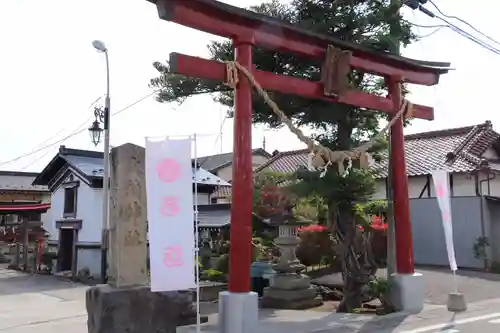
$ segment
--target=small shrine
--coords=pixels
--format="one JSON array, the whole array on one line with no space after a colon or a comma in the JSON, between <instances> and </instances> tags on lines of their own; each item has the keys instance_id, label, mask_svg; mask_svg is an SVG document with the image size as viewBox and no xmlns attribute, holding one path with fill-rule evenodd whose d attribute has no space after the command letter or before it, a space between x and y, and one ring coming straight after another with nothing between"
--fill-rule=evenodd
<instances>
[{"instance_id":1,"label":"small shrine","mask_svg":"<svg viewBox=\"0 0 500 333\"><path fill-rule=\"evenodd\" d=\"M306 221L301 221L294 217L292 211L292 206L287 206L282 215L274 218L273 224L278 225L278 236L274 242L280 251L280 255L279 262L272 267L276 273L270 281L270 286L265 288L263 297L260 304L263 307L285 309L306 309L322 305L323 301L317 292L316 288L311 285L310 278L302 273L306 268L297 258L295 252L300 240L297 234L297 228L310 223Z\"/></svg>"},{"instance_id":2,"label":"small shrine","mask_svg":"<svg viewBox=\"0 0 500 333\"><path fill-rule=\"evenodd\" d=\"M46 212L50 207L50 203L35 203L13 202L11 203L0 203L0 242L13 246L14 252L14 256L12 264L17 268L22 268L27 271L31 267L37 268L40 264L40 256L43 251L43 246L47 232L43 227L43 223L41 220L41 214ZM7 260L2 252L0 255L0 262L7 262ZM33 253L34 262L29 262L29 253ZM30 251L30 244L34 244L33 248Z\"/></svg>"}]
</instances>

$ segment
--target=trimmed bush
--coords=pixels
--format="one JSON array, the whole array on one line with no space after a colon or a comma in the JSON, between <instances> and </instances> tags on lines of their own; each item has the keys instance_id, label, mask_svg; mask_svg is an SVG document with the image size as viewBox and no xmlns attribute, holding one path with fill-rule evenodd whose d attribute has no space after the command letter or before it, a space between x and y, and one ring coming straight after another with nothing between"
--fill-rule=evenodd
<instances>
[{"instance_id":1,"label":"trimmed bush","mask_svg":"<svg viewBox=\"0 0 500 333\"><path fill-rule=\"evenodd\" d=\"M332 262L336 255L333 249L333 245L330 233L324 226L318 225L311 225L299 228L298 229L298 236L301 241L298 246L296 252L297 257L303 265L309 266L318 265L327 262Z\"/></svg>"}]
</instances>

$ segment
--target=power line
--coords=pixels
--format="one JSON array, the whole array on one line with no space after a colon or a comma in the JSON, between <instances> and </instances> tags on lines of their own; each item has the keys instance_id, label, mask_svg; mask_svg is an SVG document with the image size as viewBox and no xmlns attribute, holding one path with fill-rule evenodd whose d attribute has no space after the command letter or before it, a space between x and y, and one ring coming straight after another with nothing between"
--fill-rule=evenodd
<instances>
[{"instance_id":1,"label":"power line","mask_svg":"<svg viewBox=\"0 0 500 333\"><path fill-rule=\"evenodd\" d=\"M447 27L464 37L486 49L500 56L500 50L493 46L481 40L455 25L445 18L435 14L435 13L419 4L416 8L417 8L422 12L428 16L432 18L436 18L446 23Z\"/></svg>"},{"instance_id":2,"label":"power line","mask_svg":"<svg viewBox=\"0 0 500 333\"><path fill-rule=\"evenodd\" d=\"M43 147L50 141L55 138L66 129L66 127L62 127L56 134L50 137L38 145L31 151L27 154L35 153L38 152L37 148ZM44 157L49 153L47 151L47 153L42 156L43 157L37 158L35 159L21 169L21 171L24 170ZM102 97L103 96L100 96L90 104L87 109L89 109L99 101ZM78 130L82 125L81 125L76 129ZM85 121L88 122L89 118ZM4 165L2 164L4 163L0 164L0 165Z\"/></svg>"},{"instance_id":3,"label":"power line","mask_svg":"<svg viewBox=\"0 0 500 333\"><path fill-rule=\"evenodd\" d=\"M46 156L52 151L50 150L47 151L47 152L40 157L33 160L29 163L20 169L19 171L23 171L25 170L37 162L42 159Z\"/></svg>"},{"instance_id":4,"label":"power line","mask_svg":"<svg viewBox=\"0 0 500 333\"><path fill-rule=\"evenodd\" d=\"M436 9L441 15L447 18L454 19L459 21L468 26L481 35L493 42L499 45L500 45L500 42L487 35L478 29L468 22L456 16L448 15L443 12L434 2L433 0L429 0L429 1Z\"/></svg>"},{"instance_id":5,"label":"power line","mask_svg":"<svg viewBox=\"0 0 500 333\"><path fill-rule=\"evenodd\" d=\"M61 139L57 141L47 145L43 146L40 148L27 153L5 162L1 162L0 165L1 166L12 163L24 158L35 154L46 149L54 146L63 142L72 137L81 133L88 129L84 128L83 129L77 130ZM153 95L159 91L157 89L149 94L141 98L125 107L114 113L112 113L112 117L113 116L125 111L143 101L147 98ZM79 128L83 126L85 123L83 123ZM88 122L88 120L85 121Z\"/></svg>"},{"instance_id":6,"label":"power line","mask_svg":"<svg viewBox=\"0 0 500 333\"><path fill-rule=\"evenodd\" d=\"M220 137L221 139L223 127L225 123L225 122L228 117L227 116L223 118L218 134L216 138L213 146L211 150L213 151L214 150L218 140L219 140ZM215 155L211 155L204 158L199 167L200 169L204 165L209 161L211 160L211 158Z\"/></svg>"},{"instance_id":7,"label":"power line","mask_svg":"<svg viewBox=\"0 0 500 333\"><path fill-rule=\"evenodd\" d=\"M407 20L405 20L407 23L412 25L413 26L421 28L449 28L449 26L447 25L442 24L440 25L427 25L417 24Z\"/></svg>"},{"instance_id":8,"label":"power line","mask_svg":"<svg viewBox=\"0 0 500 333\"><path fill-rule=\"evenodd\" d=\"M454 31L473 42L486 49L498 55L500 55L500 50L493 46L479 39L460 28L454 25L450 22L444 18L435 15L435 17L444 22L450 25L450 28Z\"/></svg>"},{"instance_id":9,"label":"power line","mask_svg":"<svg viewBox=\"0 0 500 333\"><path fill-rule=\"evenodd\" d=\"M418 35L418 40L429 37L432 35L433 35L438 32L442 29L444 28L442 27L438 27L440 28L437 28L431 32L427 34L423 35Z\"/></svg>"}]
</instances>

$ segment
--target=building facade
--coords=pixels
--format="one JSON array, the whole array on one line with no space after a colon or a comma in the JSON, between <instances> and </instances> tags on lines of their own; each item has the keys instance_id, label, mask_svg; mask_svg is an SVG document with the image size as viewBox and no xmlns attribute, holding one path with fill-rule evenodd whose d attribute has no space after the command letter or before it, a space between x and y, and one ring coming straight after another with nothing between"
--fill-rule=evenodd
<instances>
[{"instance_id":1,"label":"building facade","mask_svg":"<svg viewBox=\"0 0 500 333\"><path fill-rule=\"evenodd\" d=\"M38 175L38 173L13 171L0 171L0 205L23 204L23 205L27 204L50 203L51 199L51 195L50 192L46 186L42 186L32 185L33 181ZM0 217L0 224L4 222L11 223L20 221L18 214L5 214ZM50 211L38 217L38 220L45 221L50 213Z\"/></svg>"},{"instance_id":2,"label":"building facade","mask_svg":"<svg viewBox=\"0 0 500 333\"><path fill-rule=\"evenodd\" d=\"M57 253L57 271L70 271L73 276L83 269L88 269L92 276L98 277L100 273L101 241L102 227L102 192L104 168L103 153L101 152L72 149L61 146L59 151L32 183L36 186L46 186L50 192L52 200L52 206L49 217L44 224L50 235L49 242L52 251ZM207 205L210 201L210 194L219 186L230 186L230 184L203 169L198 169L192 181L198 183L196 202L200 205Z\"/></svg>"},{"instance_id":3,"label":"building facade","mask_svg":"<svg viewBox=\"0 0 500 333\"><path fill-rule=\"evenodd\" d=\"M414 245L416 264L448 265L440 213L435 196L431 175L434 170L445 170L449 171L455 244L458 265L462 267L482 268L486 264L484 258L476 258L474 249L480 239L488 239L490 244L487 248L488 261L500 261L500 134L493 130L491 122L487 122L473 126L420 133L405 136L405 151ZM270 171L288 173L296 171L300 167L307 167L309 150L297 150L277 153L265 163L258 167L255 172ZM381 161L371 166L376 180L376 191L373 196L374 200L387 200L387 191L390 185L387 180L388 172L388 160L386 152ZM230 197L231 187L217 193L223 200Z\"/></svg>"},{"instance_id":4,"label":"building facade","mask_svg":"<svg viewBox=\"0 0 500 333\"><path fill-rule=\"evenodd\" d=\"M233 153L227 153L221 154L198 158L200 165L211 173L228 182L232 182L232 163ZM231 202L230 194L231 195L230 187L221 187L211 194L210 201L211 204L226 204ZM258 169L262 165L263 165L273 156L262 148L257 148L252 150L252 165L254 170Z\"/></svg>"},{"instance_id":5,"label":"building facade","mask_svg":"<svg viewBox=\"0 0 500 333\"><path fill-rule=\"evenodd\" d=\"M0 240L1 244L0 253L0 262L10 262L20 269L21 265L26 270L34 268L35 264L34 260L30 260L37 251L39 249L35 243L39 242L43 243L45 237L48 236L47 231L43 228L43 224L50 219L50 206L51 197L50 192L46 186L35 186L31 184L38 174L30 172L8 171L0 171ZM7 258L4 253L13 256L12 258Z\"/></svg>"}]
</instances>

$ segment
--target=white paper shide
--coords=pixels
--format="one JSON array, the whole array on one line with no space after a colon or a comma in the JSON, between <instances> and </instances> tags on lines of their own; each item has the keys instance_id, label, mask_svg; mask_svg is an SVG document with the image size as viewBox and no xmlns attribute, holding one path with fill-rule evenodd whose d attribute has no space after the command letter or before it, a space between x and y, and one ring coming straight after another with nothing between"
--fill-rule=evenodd
<instances>
[{"instance_id":1,"label":"white paper shide","mask_svg":"<svg viewBox=\"0 0 500 333\"><path fill-rule=\"evenodd\" d=\"M453 236L453 232L451 208L451 203L449 185L449 177L448 172L441 170L437 170L432 173L433 182L436 195L442 218L442 221L444 229L445 239L450 268L453 272L457 270L457 265L455 256Z\"/></svg>"},{"instance_id":2,"label":"white paper shide","mask_svg":"<svg viewBox=\"0 0 500 333\"><path fill-rule=\"evenodd\" d=\"M194 231L192 181L193 175L191 161L191 138L177 140L167 139L160 141L152 141L146 138L146 179L147 207L151 281L151 291L156 292L179 290L184 290L196 287L194 269Z\"/></svg>"}]
</instances>

